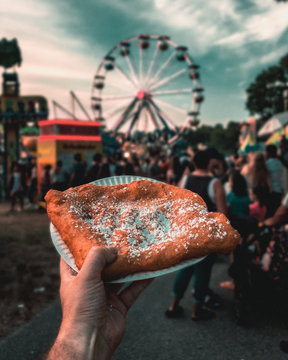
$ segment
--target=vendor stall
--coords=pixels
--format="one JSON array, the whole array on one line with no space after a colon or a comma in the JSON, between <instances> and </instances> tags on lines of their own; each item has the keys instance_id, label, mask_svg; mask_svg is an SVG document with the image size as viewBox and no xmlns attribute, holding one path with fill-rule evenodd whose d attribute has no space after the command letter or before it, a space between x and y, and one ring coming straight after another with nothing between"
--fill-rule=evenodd
<instances>
[{"instance_id":1,"label":"vendor stall","mask_svg":"<svg viewBox=\"0 0 288 360\"><path fill-rule=\"evenodd\" d=\"M39 121L40 133L37 144L37 161L38 183L38 189L40 189L43 170L46 165L51 165L54 169L58 159L63 161L63 168L69 173L73 163L73 158L76 153L80 153L83 159L89 166L92 162L93 155L98 152L102 152L102 140L100 134L100 122L87 121L67 120L56 119L52 120Z\"/></svg>"}]
</instances>

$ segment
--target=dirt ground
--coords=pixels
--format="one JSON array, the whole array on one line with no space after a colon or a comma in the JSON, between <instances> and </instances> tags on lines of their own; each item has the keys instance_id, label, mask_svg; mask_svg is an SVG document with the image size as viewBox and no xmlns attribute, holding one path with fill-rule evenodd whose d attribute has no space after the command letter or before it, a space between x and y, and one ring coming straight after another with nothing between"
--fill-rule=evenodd
<instances>
[{"instance_id":1,"label":"dirt ground","mask_svg":"<svg viewBox=\"0 0 288 360\"><path fill-rule=\"evenodd\" d=\"M45 211L33 210L18 211L11 213L9 211L9 204L0 203L0 292L1 296L0 309L0 339L10 334L27 322L35 315L45 308L57 297L59 286L59 257L50 239L49 228L49 220Z\"/></svg>"}]
</instances>

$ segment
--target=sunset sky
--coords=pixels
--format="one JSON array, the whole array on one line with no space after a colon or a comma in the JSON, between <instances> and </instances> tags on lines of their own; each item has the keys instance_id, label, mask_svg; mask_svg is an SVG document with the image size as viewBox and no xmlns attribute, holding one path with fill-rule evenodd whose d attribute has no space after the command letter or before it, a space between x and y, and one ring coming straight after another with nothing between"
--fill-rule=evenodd
<instances>
[{"instance_id":1,"label":"sunset sky","mask_svg":"<svg viewBox=\"0 0 288 360\"><path fill-rule=\"evenodd\" d=\"M278 3L273 0L223 0L219 1L185 0L174 1L170 0L40 0L0 0L0 38L12 39L16 37L22 52L23 62L18 71L21 83L21 95L38 94L46 96L49 101L50 118L54 117L51 104L52 99L70 109L71 105L69 91L73 90L90 112L90 98L93 77L102 59L114 45L127 38L142 33L170 36L171 40L180 45L186 45L195 62L201 66L200 70L203 87L205 88L205 100L202 106L200 119L203 124L225 123L230 120L241 121L248 119L249 115L245 108L246 90L257 74L267 67L278 63L279 59L288 52L288 3Z\"/></svg>"}]
</instances>

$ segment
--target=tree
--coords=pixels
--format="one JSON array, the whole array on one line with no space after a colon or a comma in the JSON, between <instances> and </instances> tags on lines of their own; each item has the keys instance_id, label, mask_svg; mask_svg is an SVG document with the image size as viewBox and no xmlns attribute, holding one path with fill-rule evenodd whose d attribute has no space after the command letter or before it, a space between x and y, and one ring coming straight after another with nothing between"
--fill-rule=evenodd
<instances>
[{"instance_id":1,"label":"tree","mask_svg":"<svg viewBox=\"0 0 288 360\"><path fill-rule=\"evenodd\" d=\"M256 114L260 116L262 120L266 120L274 114L283 111L284 107L283 96L283 86L277 86L277 84L284 83L286 82L286 78L285 74L288 69L286 66L288 61L288 56L281 58L280 65L269 67L268 69L261 72L247 90L247 99L246 106L252 115Z\"/></svg>"},{"instance_id":2,"label":"tree","mask_svg":"<svg viewBox=\"0 0 288 360\"><path fill-rule=\"evenodd\" d=\"M266 120L274 114L284 110L283 91L287 88L288 80L288 54L287 54L281 58L278 65L272 66L260 73L246 91L247 93L247 98L246 107L252 115L259 115L262 121Z\"/></svg>"},{"instance_id":3,"label":"tree","mask_svg":"<svg viewBox=\"0 0 288 360\"><path fill-rule=\"evenodd\" d=\"M287 80L288 74L288 54L286 55L285 56L281 58L280 63L280 65L283 69L285 73L286 78Z\"/></svg>"},{"instance_id":4,"label":"tree","mask_svg":"<svg viewBox=\"0 0 288 360\"><path fill-rule=\"evenodd\" d=\"M191 130L187 132L185 138L189 144L193 147L197 147L198 144L202 143L210 147L215 147L219 151L224 154L231 154L236 152L238 148L239 130L239 123L237 122L230 121L225 129L222 124L217 124L214 126L204 125L200 127L195 130Z\"/></svg>"}]
</instances>

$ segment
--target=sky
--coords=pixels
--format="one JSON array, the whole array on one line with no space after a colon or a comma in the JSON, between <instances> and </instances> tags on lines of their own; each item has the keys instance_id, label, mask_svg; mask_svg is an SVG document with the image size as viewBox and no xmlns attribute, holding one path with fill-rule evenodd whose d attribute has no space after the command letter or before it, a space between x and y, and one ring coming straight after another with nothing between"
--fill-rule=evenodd
<instances>
[{"instance_id":1,"label":"sky","mask_svg":"<svg viewBox=\"0 0 288 360\"><path fill-rule=\"evenodd\" d=\"M200 120L202 124L213 125L217 123L227 124L231 120L240 122L248 119L250 115L245 107L246 97L246 89L260 72L270 66L278 63L281 57L288 53L288 3L279 3L273 0L223 0L219 1L187 0L81 0L0 0L0 38L12 39L17 37L23 60L21 67L17 69L20 78L22 95L37 94L45 96L49 100L50 118L66 116L58 110L56 115L53 111L52 100L71 110L71 99L69 93L72 89L91 114L91 91L94 77L103 58L116 44L137 34L168 35L176 44L187 46L189 54L200 67L201 82L204 89L205 100L201 106ZM185 100L179 95L175 103L184 104ZM178 89L182 86L179 78Z\"/></svg>"}]
</instances>

